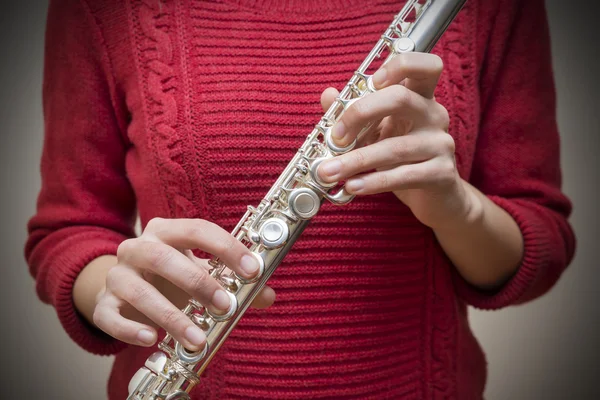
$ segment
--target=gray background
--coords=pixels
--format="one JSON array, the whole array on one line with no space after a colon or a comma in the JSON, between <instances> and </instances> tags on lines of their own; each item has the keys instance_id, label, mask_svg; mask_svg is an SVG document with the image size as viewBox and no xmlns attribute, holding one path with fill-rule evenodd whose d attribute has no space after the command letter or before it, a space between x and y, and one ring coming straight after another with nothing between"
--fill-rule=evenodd
<instances>
[{"instance_id":1,"label":"gray background","mask_svg":"<svg viewBox=\"0 0 600 400\"><path fill-rule=\"evenodd\" d=\"M473 327L488 356L490 377L487 390L487 399L600 399L599 346L596 339L600 337L597 288L600 276L596 252L599 246L597 133L600 120L598 102L600 62L596 19L598 14L580 2L549 0L547 4L551 26L563 153L564 189L574 202L575 210L571 220L578 236L578 252L573 264L550 294L525 306L487 313L472 312ZM4 5L0 13L0 47L3 58L0 74L1 167L0 172L2 219L0 241L3 268L0 295L2 381L0 388L0 398L93 399L106 399L105 385L112 359L93 356L78 348L63 332L53 310L38 300L22 254L26 222L33 212L40 183L38 169L43 130L40 96L46 1L25 1Z\"/></svg>"}]
</instances>

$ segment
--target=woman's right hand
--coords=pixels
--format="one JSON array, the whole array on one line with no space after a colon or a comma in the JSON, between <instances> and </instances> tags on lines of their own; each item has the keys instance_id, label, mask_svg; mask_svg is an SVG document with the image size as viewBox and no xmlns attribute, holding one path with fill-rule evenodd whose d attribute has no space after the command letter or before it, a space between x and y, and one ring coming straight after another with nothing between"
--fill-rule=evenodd
<instances>
[{"instance_id":1,"label":"woman's right hand","mask_svg":"<svg viewBox=\"0 0 600 400\"><path fill-rule=\"evenodd\" d=\"M151 346L157 341L157 327L162 327L190 351L199 350L206 340L204 332L191 321L181 310L191 296L212 311L223 313L229 308L230 300L220 284L208 274L208 260L195 257L190 250L198 249L219 257L229 268L245 278L256 276L259 266L249 249L222 228L208 221L199 219L171 219L153 218L139 237L122 242L117 251L117 264L108 270L105 289L99 293L92 321L101 329L117 339L134 345ZM266 308L274 302L275 294L271 287L265 286L251 305L257 308Z\"/></svg>"}]
</instances>

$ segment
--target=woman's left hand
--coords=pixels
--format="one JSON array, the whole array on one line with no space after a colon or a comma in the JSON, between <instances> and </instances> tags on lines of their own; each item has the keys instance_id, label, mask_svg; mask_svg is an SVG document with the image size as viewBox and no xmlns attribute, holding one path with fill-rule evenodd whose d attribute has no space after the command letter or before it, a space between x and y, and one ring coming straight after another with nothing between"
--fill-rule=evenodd
<instances>
[{"instance_id":1,"label":"woman's left hand","mask_svg":"<svg viewBox=\"0 0 600 400\"><path fill-rule=\"evenodd\" d=\"M413 213L422 223L434 229L467 217L472 205L471 195L457 171L454 154L455 142L448 132L449 115L446 109L435 100L434 93L443 68L442 60L436 55L424 53L407 53L399 55L377 71L373 77L373 84L379 90L357 101L348 108L334 128L333 137L337 145L346 146L354 140L363 127L370 123L375 124L359 142L354 150L322 163L318 171L320 178L326 182L346 180L346 189L352 194L365 195L392 191ZM330 88L323 92L321 100L324 110L328 109L338 94L337 90Z\"/></svg>"}]
</instances>

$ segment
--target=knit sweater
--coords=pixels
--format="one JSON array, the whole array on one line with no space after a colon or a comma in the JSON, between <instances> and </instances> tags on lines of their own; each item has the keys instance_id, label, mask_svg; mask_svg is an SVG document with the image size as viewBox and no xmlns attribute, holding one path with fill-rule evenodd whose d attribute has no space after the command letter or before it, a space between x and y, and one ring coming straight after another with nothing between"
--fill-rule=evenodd
<instances>
[{"instance_id":1,"label":"knit sweater","mask_svg":"<svg viewBox=\"0 0 600 400\"><path fill-rule=\"evenodd\" d=\"M249 206L258 204L322 115L319 95L327 86L342 88L404 3L386 0L208 0L58 0L50 2L47 28L43 94L45 139L41 163L42 183L37 209L28 226L30 234L25 251L40 299L53 305L67 334L84 349L95 354L117 354L108 386L109 399L125 399L128 381L154 349L127 346L91 326L75 310L72 298L73 282L86 263L103 254L114 254L121 240L134 236L133 223L138 213L143 227L152 217L208 219L231 231ZM493 310L527 302L550 290L572 258L576 241L567 220L572 206L561 190L558 135L547 23L542 0L469 0L433 51L446 62L435 96L449 111L459 173L515 219L524 237L524 256L516 274L496 292L482 292L460 277L429 230L391 193L363 196L344 206L325 204L270 279L278 299L270 309L248 311L215 357L192 394L194 399L369 399L481 399L486 379L486 359L468 325L467 306Z\"/></svg>"}]
</instances>

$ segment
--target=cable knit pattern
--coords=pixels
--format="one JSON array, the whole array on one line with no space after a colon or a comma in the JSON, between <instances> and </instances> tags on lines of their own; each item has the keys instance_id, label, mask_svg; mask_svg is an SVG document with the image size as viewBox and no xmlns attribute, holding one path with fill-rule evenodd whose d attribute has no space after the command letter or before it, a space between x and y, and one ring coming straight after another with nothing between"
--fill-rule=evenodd
<instances>
[{"instance_id":1,"label":"cable knit pattern","mask_svg":"<svg viewBox=\"0 0 600 400\"><path fill-rule=\"evenodd\" d=\"M36 215L32 218L26 253L41 299L54 305L66 330L80 346L94 353L117 355L108 386L110 400L125 399L128 380L155 349L126 346L82 323L69 297L75 277L88 261L102 253L113 254L120 240L131 235L125 226L134 211L133 192L143 226L154 216L208 219L231 231L250 204L258 204L321 116L320 93L328 86L342 87L402 6L397 1L383 0L366 4L357 0L108 0L88 2L89 9L76 0L51 1L47 41L45 86L46 138L42 168L44 185ZM571 205L560 191L550 63L542 1L532 0L522 7L514 0L495 2L470 0L434 50L446 63L435 98L449 110L459 171L516 219L524 233L526 253L520 271L496 293L484 293L462 281L428 228L419 223L406 206L390 193L358 198L342 208L326 203L269 281L277 293L277 302L267 310L249 310L214 358L192 395L193 399L481 399L485 382L485 359L468 326L466 307L498 308L536 298L552 286L572 257L574 241L567 221ZM514 39L513 30L529 29L526 41ZM481 81L485 83L486 109L481 111ZM503 60L508 49L514 49L510 61ZM483 56L494 48L494 57ZM82 239L73 239L74 228Z\"/></svg>"},{"instance_id":2,"label":"cable knit pattern","mask_svg":"<svg viewBox=\"0 0 600 400\"><path fill-rule=\"evenodd\" d=\"M182 110L185 105L175 99L188 94L181 91L181 80L186 78L178 74L176 62L174 40L176 25L173 2L167 1L142 0L133 3L133 13L137 14L136 35L141 73L142 87L146 101L149 130L155 133L147 136L155 155L165 154L169 157L165 159L157 158L157 170L161 180L164 192L169 200L169 217L192 217L194 208L190 176L185 168L186 164L184 159L188 140L186 127Z\"/></svg>"},{"instance_id":3,"label":"cable knit pattern","mask_svg":"<svg viewBox=\"0 0 600 400\"><path fill-rule=\"evenodd\" d=\"M437 96L442 104L455 111L449 129L464 152L457 152L456 157L457 166L462 177L469 178L471 165L470 160L464 158L462 154L470 154L474 151L477 136L476 131L479 121L478 92L472 89L477 88L477 78L475 48L475 44L473 40L477 33L475 26L475 14L478 6L478 2L467 2L456 18L454 23L449 26L434 52L438 52L444 61L445 67L445 73L442 79L446 84L440 85Z\"/></svg>"}]
</instances>

